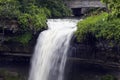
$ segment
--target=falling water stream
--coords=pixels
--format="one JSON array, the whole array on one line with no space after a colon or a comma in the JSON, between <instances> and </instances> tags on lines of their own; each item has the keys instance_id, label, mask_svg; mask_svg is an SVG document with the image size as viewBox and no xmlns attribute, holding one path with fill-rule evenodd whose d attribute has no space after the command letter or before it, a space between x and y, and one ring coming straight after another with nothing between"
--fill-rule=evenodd
<instances>
[{"instance_id":1,"label":"falling water stream","mask_svg":"<svg viewBox=\"0 0 120 80\"><path fill-rule=\"evenodd\" d=\"M41 33L40 34L38 38L37 43L35 49L34 55L33 55L31 68L29 78L29 80L64 80L64 71L65 65L67 58L68 52L70 44L70 42L74 32L75 32L77 28L76 26L77 20L65 19L49 19L47 23L48 26L48 30L46 30Z\"/></svg>"}]
</instances>

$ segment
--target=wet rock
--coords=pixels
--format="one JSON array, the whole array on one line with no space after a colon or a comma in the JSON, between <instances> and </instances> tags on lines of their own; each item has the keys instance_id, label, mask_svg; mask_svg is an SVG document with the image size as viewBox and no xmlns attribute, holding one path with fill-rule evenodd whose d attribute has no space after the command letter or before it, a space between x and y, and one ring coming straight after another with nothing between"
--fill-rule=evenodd
<instances>
[{"instance_id":1,"label":"wet rock","mask_svg":"<svg viewBox=\"0 0 120 80\"><path fill-rule=\"evenodd\" d=\"M5 80L4 77L0 75L0 80Z\"/></svg>"},{"instance_id":2,"label":"wet rock","mask_svg":"<svg viewBox=\"0 0 120 80\"><path fill-rule=\"evenodd\" d=\"M81 42L77 42L77 40L75 37L74 40L72 40L70 49L72 54L72 57L77 58L91 60L97 61L98 60L103 61L105 63L109 62L110 63L115 63L120 64L119 61L120 63L120 46L118 44L114 44L114 41L109 41L103 40L99 41L94 38L92 38L88 36L87 40L85 40Z\"/></svg>"}]
</instances>

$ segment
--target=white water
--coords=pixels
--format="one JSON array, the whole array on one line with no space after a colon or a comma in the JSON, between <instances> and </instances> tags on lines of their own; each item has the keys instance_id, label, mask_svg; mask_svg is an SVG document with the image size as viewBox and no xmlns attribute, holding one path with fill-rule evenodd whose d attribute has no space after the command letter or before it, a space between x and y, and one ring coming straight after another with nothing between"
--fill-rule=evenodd
<instances>
[{"instance_id":1,"label":"white water","mask_svg":"<svg viewBox=\"0 0 120 80\"><path fill-rule=\"evenodd\" d=\"M29 78L29 80L63 80L64 78L64 71L65 65L67 58L67 53L69 48L70 42L74 32L75 32L77 28L76 27L77 20L61 19L49 19L47 23L48 25L48 30L43 31L39 36L39 38L38 38L34 54L32 60L32 64L30 73Z\"/></svg>"}]
</instances>

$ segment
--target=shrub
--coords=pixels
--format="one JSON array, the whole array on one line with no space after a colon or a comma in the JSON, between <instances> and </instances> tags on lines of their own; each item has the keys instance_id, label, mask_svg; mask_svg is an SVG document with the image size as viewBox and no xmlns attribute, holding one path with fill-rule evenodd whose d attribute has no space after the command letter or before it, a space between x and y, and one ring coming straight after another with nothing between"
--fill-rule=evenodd
<instances>
[{"instance_id":1,"label":"shrub","mask_svg":"<svg viewBox=\"0 0 120 80\"><path fill-rule=\"evenodd\" d=\"M17 42L18 42L24 45L28 44L29 42L32 38L32 33L31 32L27 32L20 35L11 37L6 38L8 39L6 40L9 41L12 42L10 41Z\"/></svg>"},{"instance_id":2,"label":"shrub","mask_svg":"<svg viewBox=\"0 0 120 80\"><path fill-rule=\"evenodd\" d=\"M119 17L120 19L120 0L100 0L103 2L107 4L108 9L110 13L110 17L109 15L110 18Z\"/></svg>"},{"instance_id":3,"label":"shrub","mask_svg":"<svg viewBox=\"0 0 120 80\"><path fill-rule=\"evenodd\" d=\"M0 0L0 17L4 18L8 18L10 19L13 18L17 18L20 14L20 10L19 12L20 5L19 1L15 0Z\"/></svg>"},{"instance_id":4,"label":"shrub","mask_svg":"<svg viewBox=\"0 0 120 80\"><path fill-rule=\"evenodd\" d=\"M101 13L103 14L91 16L86 18L85 20L78 22L77 27L78 25L78 28L76 32L78 42L79 41L80 41L86 37L84 36L88 34L86 33L93 32L91 33L96 34L94 32L96 31L96 27L94 27L98 24L95 24L106 19L107 15L107 13Z\"/></svg>"},{"instance_id":5,"label":"shrub","mask_svg":"<svg viewBox=\"0 0 120 80\"><path fill-rule=\"evenodd\" d=\"M25 33L22 35L15 37L15 40L19 42L20 42L25 45L25 44L29 44L28 43L32 38L32 34L27 32L28 33Z\"/></svg>"},{"instance_id":6,"label":"shrub","mask_svg":"<svg viewBox=\"0 0 120 80\"><path fill-rule=\"evenodd\" d=\"M79 22L77 26L78 26L78 29L76 33L77 37L77 39L79 42L85 39L86 38L85 36L89 33L90 33L98 39L103 38L101 39L110 40L115 40L116 43L118 43L120 38L120 31L119 33L120 29L120 20L119 18L115 18L110 20L107 19L108 15L107 13L102 13L102 14L89 17L84 20Z\"/></svg>"}]
</instances>

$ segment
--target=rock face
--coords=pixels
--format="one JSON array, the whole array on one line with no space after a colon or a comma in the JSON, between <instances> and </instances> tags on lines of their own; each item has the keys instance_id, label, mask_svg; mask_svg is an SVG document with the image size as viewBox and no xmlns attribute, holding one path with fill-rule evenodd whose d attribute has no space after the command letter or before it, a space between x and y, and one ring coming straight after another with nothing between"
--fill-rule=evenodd
<instances>
[{"instance_id":1,"label":"rock face","mask_svg":"<svg viewBox=\"0 0 120 80\"><path fill-rule=\"evenodd\" d=\"M103 40L101 40L99 41L94 38L91 37L91 38L88 37L87 39L81 42L77 42L76 38L73 39L71 45L71 49L69 50L72 50L72 57L83 59L87 59L88 61L92 61L91 60L95 62L96 63L98 62L96 61L101 61L103 65L107 63L110 63L111 65L113 64L115 66L114 64L118 64L119 65L116 65L120 67L120 46L118 45L111 45L109 41Z\"/></svg>"},{"instance_id":2,"label":"rock face","mask_svg":"<svg viewBox=\"0 0 120 80\"><path fill-rule=\"evenodd\" d=\"M32 53L34 49L34 48L38 35L42 30L37 32L36 33L35 35L33 30L32 32L31 30L32 38L29 42L28 44L23 44L18 41L16 37L18 37L24 34L25 33L27 32L21 29L20 28L17 22L13 20L11 21L7 21L4 23L8 23L6 24L2 24L2 22L0 22L1 23L0 26L0 55L6 53L16 53L20 54L18 53L28 54L32 54ZM26 37L25 35L24 37Z\"/></svg>"},{"instance_id":3,"label":"rock face","mask_svg":"<svg viewBox=\"0 0 120 80\"><path fill-rule=\"evenodd\" d=\"M72 51L72 57L82 58L89 59L98 59L102 60L100 59L107 61L119 62L120 56L120 47L117 45L113 46L112 44L112 46L107 42L109 41L100 40L102 41L97 41L96 39L92 38L88 38L88 40L84 40L83 42L77 42L76 38L73 38L72 42L71 40L71 46L70 50ZM32 54L34 50L34 47L36 43L37 37L33 40L31 40L31 42L29 44L25 45L15 42L5 42L0 45L0 52L1 52L0 54L2 54L2 52L20 53L27 54Z\"/></svg>"},{"instance_id":4,"label":"rock face","mask_svg":"<svg viewBox=\"0 0 120 80\"><path fill-rule=\"evenodd\" d=\"M73 37L72 41L71 42L70 53L70 57L84 59L92 60L97 61L95 60L100 60L106 63L107 62L118 64L120 63L120 46L116 44L117 45L114 45L110 44L110 41L103 40L102 39L100 40L99 41L94 38L94 37L89 36L86 38L87 39L81 42L77 42L76 37ZM29 44L25 45L22 44L17 42L6 42L6 41L1 44L0 47L0 55L7 55L7 56L11 55L18 56L22 56L20 57L25 56L30 57L32 54L33 53L37 38L39 34L38 32L37 35L36 34L32 40L31 40ZM111 41L113 44L114 42Z\"/></svg>"},{"instance_id":5,"label":"rock face","mask_svg":"<svg viewBox=\"0 0 120 80\"><path fill-rule=\"evenodd\" d=\"M87 36L86 40L84 40L81 42L77 42L77 40L75 36L74 35L72 42L71 40L71 44L70 51L68 51L72 53L70 53L71 55L69 56L73 58L69 59L70 60L72 61L68 61L67 65L67 69L69 69L67 74L68 78L67 80L81 80L79 79L86 80L101 80L102 77L107 75L108 74L112 74L112 76L115 75L114 77L118 78L118 79L119 80L119 79L120 78L116 76L120 73L117 74L117 70L119 73L120 67L120 54L119 49L120 49L118 45L111 46L109 43L109 41L103 40L98 41L98 40L91 36L92 37L88 36ZM117 80L117 79L113 79L113 80ZM68 68L69 66L70 68L70 69Z\"/></svg>"},{"instance_id":6,"label":"rock face","mask_svg":"<svg viewBox=\"0 0 120 80\"><path fill-rule=\"evenodd\" d=\"M28 45L26 46L25 46L21 44L17 44L13 43L11 44L5 44L0 46L0 51L3 52L7 52L20 53L31 53L33 48L33 47Z\"/></svg>"}]
</instances>

